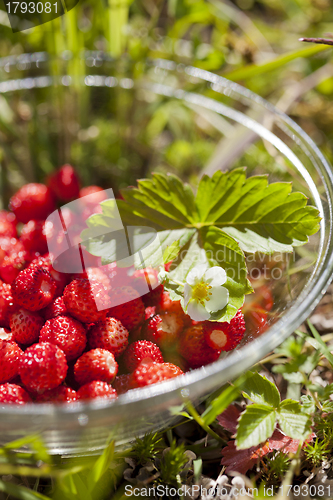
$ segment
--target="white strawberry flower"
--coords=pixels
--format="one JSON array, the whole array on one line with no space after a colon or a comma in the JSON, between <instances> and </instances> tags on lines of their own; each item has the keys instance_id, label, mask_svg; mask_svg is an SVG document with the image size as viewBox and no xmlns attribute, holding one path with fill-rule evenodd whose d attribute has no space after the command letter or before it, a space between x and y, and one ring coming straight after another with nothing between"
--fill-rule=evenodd
<instances>
[{"instance_id":1,"label":"white strawberry flower","mask_svg":"<svg viewBox=\"0 0 333 500\"><path fill-rule=\"evenodd\" d=\"M222 286L227 281L227 276L224 269L217 266L209 268L203 264L199 264L188 273L184 289L184 302L185 310L190 317L196 321L202 321L211 319L211 314L224 308L227 304L229 300L229 294L228 289Z\"/></svg>"}]
</instances>

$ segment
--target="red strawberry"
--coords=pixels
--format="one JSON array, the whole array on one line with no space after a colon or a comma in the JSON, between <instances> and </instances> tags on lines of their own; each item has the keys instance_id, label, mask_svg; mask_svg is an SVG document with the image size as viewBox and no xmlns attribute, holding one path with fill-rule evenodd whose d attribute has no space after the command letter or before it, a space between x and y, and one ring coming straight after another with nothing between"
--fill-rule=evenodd
<instances>
[{"instance_id":1,"label":"red strawberry","mask_svg":"<svg viewBox=\"0 0 333 500\"><path fill-rule=\"evenodd\" d=\"M178 366L168 363L152 363L144 363L140 364L138 368L133 372L133 383L135 387L143 387L167 380L178 376L184 373Z\"/></svg>"},{"instance_id":2,"label":"red strawberry","mask_svg":"<svg viewBox=\"0 0 333 500\"><path fill-rule=\"evenodd\" d=\"M0 385L0 404L24 404L28 403L32 401L28 393L21 387L15 384L8 383Z\"/></svg>"},{"instance_id":3,"label":"red strawberry","mask_svg":"<svg viewBox=\"0 0 333 500\"><path fill-rule=\"evenodd\" d=\"M63 316L67 314L67 309L65 305L63 297L57 297L54 301L49 304L46 308L41 311L45 319L48 320L54 318L58 316Z\"/></svg>"},{"instance_id":4,"label":"red strawberry","mask_svg":"<svg viewBox=\"0 0 333 500\"><path fill-rule=\"evenodd\" d=\"M16 237L17 235L16 222L16 218L14 214L10 212L4 211L6 210L1 210L0 213L0 236L11 237L9 238Z\"/></svg>"},{"instance_id":5,"label":"red strawberry","mask_svg":"<svg viewBox=\"0 0 333 500\"><path fill-rule=\"evenodd\" d=\"M29 252L25 251L21 251L18 253L14 253L8 256L5 256L0 266L0 276L3 281L7 283L13 283L21 271L29 264L30 260L30 256Z\"/></svg>"},{"instance_id":6,"label":"red strawberry","mask_svg":"<svg viewBox=\"0 0 333 500\"><path fill-rule=\"evenodd\" d=\"M42 342L48 342L58 346L65 354L68 362L80 356L85 349L87 341L86 330L80 322L68 316L58 316L47 321L40 332L39 341Z\"/></svg>"},{"instance_id":7,"label":"red strawberry","mask_svg":"<svg viewBox=\"0 0 333 500\"><path fill-rule=\"evenodd\" d=\"M61 385L53 389L45 392L37 396L36 401L39 403L44 403L48 402L57 403L71 403L77 400L77 392L69 387L63 386L65 385Z\"/></svg>"},{"instance_id":8,"label":"red strawberry","mask_svg":"<svg viewBox=\"0 0 333 500\"><path fill-rule=\"evenodd\" d=\"M159 302L156 307L156 311L158 314L165 313L174 313L178 314L180 318L182 318L184 325L184 327L188 327L192 325L192 320L184 311L180 303L180 300L174 301L170 299L169 292L164 291Z\"/></svg>"},{"instance_id":9,"label":"red strawberry","mask_svg":"<svg viewBox=\"0 0 333 500\"><path fill-rule=\"evenodd\" d=\"M14 237L0 236L0 264L1 264L5 256L9 256L13 254L17 254L26 250L21 242L21 241Z\"/></svg>"},{"instance_id":10,"label":"red strawberry","mask_svg":"<svg viewBox=\"0 0 333 500\"><path fill-rule=\"evenodd\" d=\"M23 354L20 361L19 372L22 382L29 390L38 393L42 393L48 390L53 389L60 385L66 377L67 369L67 364L65 354L58 346L46 342L35 344L27 348Z\"/></svg>"},{"instance_id":11,"label":"red strawberry","mask_svg":"<svg viewBox=\"0 0 333 500\"><path fill-rule=\"evenodd\" d=\"M91 282L92 281L98 282L98 283L102 284L107 292L110 291L111 287L110 280L107 276L103 271L103 270L97 267L88 267L85 272L81 274L75 275L75 278L83 278L87 279Z\"/></svg>"},{"instance_id":12,"label":"red strawberry","mask_svg":"<svg viewBox=\"0 0 333 500\"><path fill-rule=\"evenodd\" d=\"M145 308L145 320L149 319L155 315L156 313L156 307L154 306L149 306Z\"/></svg>"},{"instance_id":13,"label":"red strawberry","mask_svg":"<svg viewBox=\"0 0 333 500\"><path fill-rule=\"evenodd\" d=\"M40 256L35 259L31 262L30 266L39 267L46 269L50 274L55 281L56 285L56 290L55 297L60 296L63 292L63 291L69 280L68 274L62 273L57 271L53 268L51 259L50 254L45 254L44 256Z\"/></svg>"},{"instance_id":14,"label":"red strawberry","mask_svg":"<svg viewBox=\"0 0 333 500\"><path fill-rule=\"evenodd\" d=\"M172 312L185 315L185 314L181 306L180 301L175 301L171 300L171 299L168 292L164 291L161 297L160 301L157 305L157 312L159 313Z\"/></svg>"},{"instance_id":15,"label":"red strawberry","mask_svg":"<svg viewBox=\"0 0 333 500\"><path fill-rule=\"evenodd\" d=\"M113 353L115 357L119 356L126 348L128 344L128 331L122 324L122 323L114 318L109 317L98 323L91 328L89 332L89 343L92 348L100 348L105 349Z\"/></svg>"},{"instance_id":16,"label":"red strawberry","mask_svg":"<svg viewBox=\"0 0 333 500\"><path fill-rule=\"evenodd\" d=\"M10 330L9 329L0 327L0 340L10 341L14 341L13 336Z\"/></svg>"},{"instance_id":17,"label":"red strawberry","mask_svg":"<svg viewBox=\"0 0 333 500\"><path fill-rule=\"evenodd\" d=\"M86 400L100 398L112 400L117 398L117 394L116 390L112 388L109 384L103 381L93 381L84 385L77 391L78 399L82 400Z\"/></svg>"},{"instance_id":18,"label":"red strawberry","mask_svg":"<svg viewBox=\"0 0 333 500\"><path fill-rule=\"evenodd\" d=\"M43 268L38 268L30 265L29 267L20 272L20 273L12 284L12 293L14 300L21 306L30 311L36 311L44 308L53 301L56 290L56 283L47 270Z\"/></svg>"},{"instance_id":19,"label":"red strawberry","mask_svg":"<svg viewBox=\"0 0 333 500\"><path fill-rule=\"evenodd\" d=\"M64 302L67 309L70 314L83 323L95 323L105 318L106 312L105 308L108 303L108 297L104 288L102 285L94 281L90 283L88 279L75 279L68 285L66 287L64 291ZM98 302L95 302L95 297Z\"/></svg>"},{"instance_id":20,"label":"red strawberry","mask_svg":"<svg viewBox=\"0 0 333 500\"><path fill-rule=\"evenodd\" d=\"M159 283L157 270L150 267L140 270L136 270L133 275L133 281L132 283L134 288L137 289L142 296L142 299L146 307L149 306L155 306L160 302L164 289L163 285ZM150 291L149 293L144 293L147 288L147 285Z\"/></svg>"},{"instance_id":21,"label":"red strawberry","mask_svg":"<svg viewBox=\"0 0 333 500\"><path fill-rule=\"evenodd\" d=\"M10 201L10 209L13 211L19 222L27 223L30 219L39 220L44 220L56 209L53 195L49 188L42 184L30 183L32 184L26 184L13 195Z\"/></svg>"},{"instance_id":22,"label":"red strawberry","mask_svg":"<svg viewBox=\"0 0 333 500\"><path fill-rule=\"evenodd\" d=\"M111 302L114 301L117 305L114 307L110 308L107 315L115 318L121 321L122 324L130 331L132 330L144 321L145 309L144 305L137 291L133 288L129 286L123 286L113 291L111 297Z\"/></svg>"},{"instance_id":23,"label":"red strawberry","mask_svg":"<svg viewBox=\"0 0 333 500\"><path fill-rule=\"evenodd\" d=\"M97 348L83 354L77 361L74 367L74 373L75 379L81 386L95 380L98 380L110 383L114 380L118 370L118 365L113 354L106 350Z\"/></svg>"},{"instance_id":24,"label":"red strawberry","mask_svg":"<svg viewBox=\"0 0 333 500\"><path fill-rule=\"evenodd\" d=\"M132 268L121 268L117 266L116 262L111 263L102 267L103 273L106 275L110 282L112 290L124 286L130 286L132 279L129 275L129 273Z\"/></svg>"},{"instance_id":25,"label":"red strawberry","mask_svg":"<svg viewBox=\"0 0 333 500\"><path fill-rule=\"evenodd\" d=\"M125 353L124 358L125 365L128 371L132 372L143 362L152 362L162 363L164 362L162 354L158 346L151 342L144 340L140 340L131 344L128 348Z\"/></svg>"},{"instance_id":26,"label":"red strawberry","mask_svg":"<svg viewBox=\"0 0 333 500\"><path fill-rule=\"evenodd\" d=\"M203 325L202 322L190 327L184 331L180 339L179 352L187 361L189 368L195 368L206 365L215 361L218 359L221 351L211 348L207 343L205 336Z\"/></svg>"},{"instance_id":27,"label":"red strawberry","mask_svg":"<svg viewBox=\"0 0 333 500\"><path fill-rule=\"evenodd\" d=\"M82 201L82 206L86 207L90 209L92 213L99 204L107 199L107 195L105 192L105 190L98 186L90 185L92 186L85 187L80 190L79 197L82 198L81 203Z\"/></svg>"},{"instance_id":28,"label":"red strawberry","mask_svg":"<svg viewBox=\"0 0 333 500\"><path fill-rule=\"evenodd\" d=\"M22 308L15 311L12 315L10 319L10 326L15 342L25 345L30 345L38 341L39 333L41 329L44 324L44 320L38 313L26 310Z\"/></svg>"},{"instance_id":29,"label":"red strawberry","mask_svg":"<svg viewBox=\"0 0 333 500\"><path fill-rule=\"evenodd\" d=\"M16 307L14 304L14 300L12 296L12 289L10 284L7 284L0 281L0 327L9 327L10 319L11 314L15 311Z\"/></svg>"},{"instance_id":30,"label":"red strawberry","mask_svg":"<svg viewBox=\"0 0 333 500\"><path fill-rule=\"evenodd\" d=\"M261 335L267 328L269 326L267 320L267 312L263 309L259 307L253 310L249 310L245 311L244 315L246 324L247 334L246 340L248 341Z\"/></svg>"},{"instance_id":31,"label":"red strawberry","mask_svg":"<svg viewBox=\"0 0 333 500\"><path fill-rule=\"evenodd\" d=\"M177 313L171 312L170 313L158 314L149 319L148 323L144 326L143 331L146 338L150 341L163 346L169 346L173 344L177 341L180 334L184 328L184 323L181 315Z\"/></svg>"},{"instance_id":32,"label":"red strawberry","mask_svg":"<svg viewBox=\"0 0 333 500\"><path fill-rule=\"evenodd\" d=\"M117 375L114 380L112 384L115 389L116 390L118 395L124 394L125 393L129 390L133 388L132 385L132 374L123 374L121 375Z\"/></svg>"},{"instance_id":33,"label":"red strawberry","mask_svg":"<svg viewBox=\"0 0 333 500\"><path fill-rule=\"evenodd\" d=\"M67 202L79 197L80 188L79 185L79 179L73 167L69 164L65 164L56 172L49 177L48 181L48 185L51 190L58 199L62 201Z\"/></svg>"},{"instance_id":34,"label":"red strawberry","mask_svg":"<svg viewBox=\"0 0 333 500\"><path fill-rule=\"evenodd\" d=\"M39 252L41 254L45 254L48 250L47 241L47 237L48 229L52 223L46 223L42 221L31 220L23 226L21 233L21 241L24 246L26 250L31 251Z\"/></svg>"},{"instance_id":35,"label":"red strawberry","mask_svg":"<svg viewBox=\"0 0 333 500\"><path fill-rule=\"evenodd\" d=\"M3 383L9 381L17 376L19 372L20 361L23 353L19 346L13 341L0 340L0 383Z\"/></svg>"},{"instance_id":36,"label":"red strawberry","mask_svg":"<svg viewBox=\"0 0 333 500\"><path fill-rule=\"evenodd\" d=\"M211 322L207 321L203 322L203 328L206 340L208 344L211 347L220 351L229 351L235 348L241 341L245 332L245 324L244 317L240 309L239 309L234 317L229 323L225 322Z\"/></svg>"}]
</instances>

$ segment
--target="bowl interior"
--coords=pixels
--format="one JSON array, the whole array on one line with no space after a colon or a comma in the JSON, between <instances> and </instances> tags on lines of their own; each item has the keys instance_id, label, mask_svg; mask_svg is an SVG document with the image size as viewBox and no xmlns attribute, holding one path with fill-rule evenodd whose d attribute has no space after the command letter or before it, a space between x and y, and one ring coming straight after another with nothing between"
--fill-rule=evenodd
<instances>
[{"instance_id":1,"label":"bowl interior","mask_svg":"<svg viewBox=\"0 0 333 500\"><path fill-rule=\"evenodd\" d=\"M51 59L44 53L25 55L0 61L0 130L2 203L5 208L11 194L24 182L41 181L56 167L66 162L73 163L78 169L83 182L101 185L118 193L119 188L135 184L136 178L147 177L153 171L174 172L195 187L203 173L211 175L217 170L226 170L247 165L247 175L269 174L269 181L293 182L293 189L308 195L309 203L319 208L321 219L320 231L312 237L306 246L296 248L293 254L247 255L247 262L257 301L268 290L275 299L264 330L248 321L246 337L240 348L218 361L175 380L126 394L113 403L96 402L58 407L43 405L20 408L0 408L0 442L40 430L52 453L73 453L93 451L103 447L110 433L123 442L149 430L161 428L174 418L171 408L183 403L185 398L200 399L252 365L285 339L306 317L319 300L329 281L332 271L332 174L329 166L309 137L290 119L261 98L240 86L208 72L162 60L147 62L146 67L125 61L112 61L105 54L89 53L77 61L67 54L61 59ZM253 297L248 297L245 308L250 314ZM132 414L138 415L134 424Z\"/></svg>"}]
</instances>

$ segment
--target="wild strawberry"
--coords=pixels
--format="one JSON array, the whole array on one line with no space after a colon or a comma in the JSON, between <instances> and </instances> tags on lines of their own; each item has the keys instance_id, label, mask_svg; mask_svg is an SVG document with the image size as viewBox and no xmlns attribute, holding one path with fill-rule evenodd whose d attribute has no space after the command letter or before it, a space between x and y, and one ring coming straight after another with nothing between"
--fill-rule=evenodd
<instances>
[{"instance_id":1,"label":"wild strawberry","mask_svg":"<svg viewBox=\"0 0 333 500\"><path fill-rule=\"evenodd\" d=\"M137 291L129 286L123 286L113 291L111 295L111 302L115 302L117 305L109 309L107 315L115 318L121 321L122 324L130 331L143 322L145 311L144 305Z\"/></svg>"},{"instance_id":2,"label":"wild strawberry","mask_svg":"<svg viewBox=\"0 0 333 500\"><path fill-rule=\"evenodd\" d=\"M145 308L145 320L149 319L155 315L156 315L156 307L154 306L149 306Z\"/></svg>"},{"instance_id":3,"label":"wild strawberry","mask_svg":"<svg viewBox=\"0 0 333 500\"><path fill-rule=\"evenodd\" d=\"M12 294L12 289L10 284L7 284L0 281L0 327L9 327L10 319L11 314L15 311L16 308Z\"/></svg>"},{"instance_id":4,"label":"wild strawberry","mask_svg":"<svg viewBox=\"0 0 333 500\"><path fill-rule=\"evenodd\" d=\"M254 293L246 296L245 304L242 309L244 314L248 312L249 310L252 311L257 309L261 310L270 311L274 304L274 299L271 291L269 287L262 283L262 280L251 280L251 283L254 289Z\"/></svg>"},{"instance_id":5,"label":"wild strawberry","mask_svg":"<svg viewBox=\"0 0 333 500\"><path fill-rule=\"evenodd\" d=\"M31 220L23 226L21 233L21 240L26 250L39 252L41 254L45 254L48 250L46 234L47 234L47 223L42 221Z\"/></svg>"},{"instance_id":6,"label":"wild strawberry","mask_svg":"<svg viewBox=\"0 0 333 500\"><path fill-rule=\"evenodd\" d=\"M77 392L69 387L61 385L54 389L50 390L38 395L36 399L37 403L44 403L48 402L53 403L70 403L74 402L78 399Z\"/></svg>"},{"instance_id":7,"label":"wild strawberry","mask_svg":"<svg viewBox=\"0 0 333 500\"><path fill-rule=\"evenodd\" d=\"M6 210L1 210L0 213L0 236L11 237L9 238L16 237L17 235L16 222L16 218L14 214L10 212L4 211Z\"/></svg>"},{"instance_id":8,"label":"wild strawberry","mask_svg":"<svg viewBox=\"0 0 333 500\"><path fill-rule=\"evenodd\" d=\"M48 181L48 185L51 190L58 199L62 201L67 202L79 197L80 188L79 185L79 179L73 167L69 164L65 164L56 172L49 177Z\"/></svg>"},{"instance_id":9,"label":"wild strawberry","mask_svg":"<svg viewBox=\"0 0 333 500\"><path fill-rule=\"evenodd\" d=\"M83 354L76 362L74 368L74 373L75 379L81 386L95 380L98 380L110 383L114 380L118 370L118 365L112 353L104 349L97 348Z\"/></svg>"},{"instance_id":10,"label":"wild strawberry","mask_svg":"<svg viewBox=\"0 0 333 500\"><path fill-rule=\"evenodd\" d=\"M69 313L70 314L83 323L95 323L105 318L106 312L105 307L108 303L108 297L104 288L101 284L93 281L91 283L86 279L75 279L65 288L63 297L65 305Z\"/></svg>"},{"instance_id":11,"label":"wild strawberry","mask_svg":"<svg viewBox=\"0 0 333 500\"><path fill-rule=\"evenodd\" d=\"M103 189L97 186L88 186L80 190L80 199L81 205L83 209L83 220L85 220L94 213L98 213L102 211L101 208L100 203L107 199L107 195Z\"/></svg>"},{"instance_id":12,"label":"wild strawberry","mask_svg":"<svg viewBox=\"0 0 333 500\"><path fill-rule=\"evenodd\" d=\"M154 268L148 267L148 268L137 270L133 273L133 279L132 286L142 295L142 299L146 307L149 306L153 306L159 303L161 299L164 289L163 285L159 284L158 273ZM150 291L147 293L145 293L148 287Z\"/></svg>"},{"instance_id":13,"label":"wild strawberry","mask_svg":"<svg viewBox=\"0 0 333 500\"><path fill-rule=\"evenodd\" d=\"M19 372L20 361L23 354L23 352L17 344L16 342L12 341L0 340L0 383L8 382L9 381L17 376Z\"/></svg>"},{"instance_id":14,"label":"wild strawberry","mask_svg":"<svg viewBox=\"0 0 333 500\"><path fill-rule=\"evenodd\" d=\"M30 345L38 341L39 333L41 329L44 324L44 321L40 314L30 311L21 308L16 311L12 315L10 319L10 326L15 342L25 345Z\"/></svg>"},{"instance_id":15,"label":"wild strawberry","mask_svg":"<svg viewBox=\"0 0 333 500\"><path fill-rule=\"evenodd\" d=\"M127 268L122 268L117 266L116 262L111 263L102 267L103 273L106 275L110 282L111 288L114 289L125 286L130 286L132 279L128 274L131 269Z\"/></svg>"},{"instance_id":16,"label":"wild strawberry","mask_svg":"<svg viewBox=\"0 0 333 500\"><path fill-rule=\"evenodd\" d=\"M179 352L187 362L190 368L195 368L206 365L215 361L218 359L221 351L211 348L207 343L204 332L203 323L198 324L190 327L184 331L180 339L179 348Z\"/></svg>"},{"instance_id":17,"label":"wild strawberry","mask_svg":"<svg viewBox=\"0 0 333 500\"><path fill-rule=\"evenodd\" d=\"M36 268L40 267L46 269L50 274L54 280L56 284L56 288L55 297L60 296L63 292L63 291L69 280L68 275L57 271L53 268L51 259L50 254L46 254L46 255L38 257L32 261L29 267L36 267Z\"/></svg>"},{"instance_id":18,"label":"wild strawberry","mask_svg":"<svg viewBox=\"0 0 333 500\"><path fill-rule=\"evenodd\" d=\"M80 356L85 349L87 341L86 330L80 322L68 316L58 316L49 320L48 320L40 331L39 342L48 342L57 345L65 354L68 361L72 360Z\"/></svg>"},{"instance_id":19,"label":"wild strawberry","mask_svg":"<svg viewBox=\"0 0 333 500\"><path fill-rule=\"evenodd\" d=\"M99 398L108 399L110 400L117 399L117 394L116 390L112 388L109 384L103 381L96 381L91 382L84 385L78 390L77 395L79 400L87 400Z\"/></svg>"},{"instance_id":20,"label":"wild strawberry","mask_svg":"<svg viewBox=\"0 0 333 500\"><path fill-rule=\"evenodd\" d=\"M23 385L27 387L30 391L37 393L42 393L48 390L53 389L60 385L66 377L67 369L67 364L65 354L58 346L46 342L35 344L27 348L23 354L20 361L19 372Z\"/></svg>"},{"instance_id":21,"label":"wild strawberry","mask_svg":"<svg viewBox=\"0 0 333 500\"><path fill-rule=\"evenodd\" d=\"M12 284L22 270L29 264L30 260L30 256L29 252L25 251L20 251L19 253L15 253L5 257L0 265L0 276L2 280L6 283Z\"/></svg>"},{"instance_id":22,"label":"wild strawberry","mask_svg":"<svg viewBox=\"0 0 333 500\"><path fill-rule=\"evenodd\" d=\"M41 312L46 320L48 320L54 318L58 316L63 316L67 314L67 309L65 305L63 297L58 297L52 302L44 309Z\"/></svg>"},{"instance_id":23,"label":"wild strawberry","mask_svg":"<svg viewBox=\"0 0 333 500\"><path fill-rule=\"evenodd\" d=\"M132 372L143 362L152 362L162 363L164 362L162 354L159 348L156 344L145 340L140 340L131 344L128 348L125 353L124 358L125 365L128 371Z\"/></svg>"},{"instance_id":24,"label":"wild strawberry","mask_svg":"<svg viewBox=\"0 0 333 500\"><path fill-rule=\"evenodd\" d=\"M13 336L10 330L9 329L0 327L0 340L10 341L14 341Z\"/></svg>"},{"instance_id":25,"label":"wild strawberry","mask_svg":"<svg viewBox=\"0 0 333 500\"><path fill-rule=\"evenodd\" d=\"M133 383L134 387L143 387L167 380L178 376L184 373L178 366L168 363L153 363L144 363L140 364L138 368L133 372Z\"/></svg>"},{"instance_id":26,"label":"wild strawberry","mask_svg":"<svg viewBox=\"0 0 333 500\"><path fill-rule=\"evenodd\" d=\"M120 375L117 375L112 383L114 388L117 392L118 396L125 393L129 390L133 388L132 385L132 374L124 374Z\"/></svg>"},{"instance_id":27,"label":"wild strawberry","mask_svg":"<svg viewBox=\"0 0 333 500\"><path fill-rule=\"evenodd\" d=\"M171 313L158 314L149 319L147 323L143 329L145 336L148 340L162 346L169 346L175 343L177 340L184 327L183 319L178 313L170 312Z\"/></svg>"},{"instance_id":28,"label":"wild strawberry","mask_svg":"<svg viewBox=\"0 0 333 500\"><path fill-rule=\"evenodd\" d=\"M174 313L178 314L180 318L182 318L185 327L189 327L193 324L192 320L184 311L180 303L180 300L174 301L170 298L169 292L164 291L159 302L156 306L156 311L158 314L165 313Z\"/></svg>"},{"instance_id":29,"label":"wild strawberry","mask_svg":"<svg viewBox=\"0 0 333 500\"><path fill-rule=\"evenodd\" d=\"M165 271L169 272L172 266L173 262L174 261L169 261L168 263L164 264Z\"/></svg>"},{"instance_id":30,"label":"wild strawberry","mask_svg":"<svg viewBox=\"0 0 333 500\"><path fill-rule=\"evenodd\" d=\"M13 195L10 201L10 209L13 211L19 222L27 223L30 219L39 220L44 220L56 209L53 195L49 188L42 184L30 183L32 184L26 184Z\"/></svg>"},{"instance_id":31,"label":"wild strawberry","mask_svg":"<svg viewBox=\"0 0 333 500\"><path fill-rule=\"evenodd\" d=\"M263 309L258 307L253 310L246 310L244 314L247 332L247 336L246 338L248 342L252 338L256 338L262 334L266 330L268 326L267 317L268 317L267 312Z\"/></svg>"},{"instance_id":32,"label":"wild strawberry","mask_svg":"<svg viewBox=\"0 0 333 500\"><path fill-rule=\"evenodd\" d=\"M12 237L4 236L0 236L0 264L1 264L5 256L9 256L13 254L18 254L19 252L23 252L26 250L21 242L21 241L16 238Z\"/></svg>"},{"instance_id":33,"label":"wild strawberry","mask_svg":"<svg viewBox=\"0 0 333 500\"><path fill-rule=\"evenodd\" d=\"M86 268L85 272L81 274L75 275L75 278L84 278L89 280L89 282L94 281L99 283L103 285L106 291L106 292L110 291L111 287L110 281L106 274L103 271L103 270L97 267L89 267L87 268Z\"/></svg>"},{"instance_id":34,"label":"wild strawberry","mask_svg":"<svg viewBox=\"0 0 333 500\"><path fill-rule=\"evenodd\" d=\"M43 268L39 268L31 266L20 272L20 273L12 284L12 294L15 301L24 308L30 311L36 311L44 308L53 301L56 290L56 283L47 270Z\"/></svg>"},{"instance_id":35,"label":"wild strawberry","mask_svg":"<svg viewBox=\"0 0 333 500\"><path fill-rule=\"evenodd\" d=\"M128 344L128 338L129 334L127 329L122 324L122 323L114 318L109 317L102 321L101 321L92 327L89 332L89 343L92 348L100 348L105 349L113 353L115 357L119 356L126 348Z\"/></svg>"},{"instance_id":36,"label":"wild strawberry","mask_svg":"<svg viewBox=\"0 0 333 500\"><path fill-rule=\"evenodd\" d=\"M220 351L229 351L235 348L241 341L245 332L245 324L244 317L240 309L229 323L225 322L211 322L207 321L203 322L203 328L206 340L208 344L211 347Z\"/></svg>"},{"instance_id":37,"label":"wild strawberry","mask_svg":"<svg viewBox=\"0 0 333 500\"><path fill-rule=\"evenodd\" d=\"M168 292L164 291L162 294L160 301L157 305L156 309L159 314L161 313L170 312L177 313L181 315L185 315L185 314L181 306L180 301L175 301L171 300L171 299Z\"/></svg>"},{"instance_id":38,"label":"wild strawberry","mask_svg":"<svg viewBox=\"0 0 333 500\"><path fill-rule=\"evenodd\" d=\"M32 401L28 393L21 387L15 384L4 383L6 384L0 385L0 404L24 404L32 402Z\"/></svg>"},{"instance_id":39,"label":"wild strawberry","mask_svg":"<svg viewBox=\"0 0 333 500\"><path fill-rule=\"evenodd\" d=\"M163 291L164 293L164 288L163 284L160 284L160 285L151 290L149 293L142 296L142 299L146 307L147 306L156 306L160 301L162 297Z\"/></svg>"}]
</instances>

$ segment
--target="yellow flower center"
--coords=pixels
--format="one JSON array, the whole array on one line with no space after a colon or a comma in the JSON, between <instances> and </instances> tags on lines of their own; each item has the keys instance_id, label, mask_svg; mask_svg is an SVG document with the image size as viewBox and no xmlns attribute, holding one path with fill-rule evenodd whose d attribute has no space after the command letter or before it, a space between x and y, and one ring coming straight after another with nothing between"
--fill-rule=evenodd
<instances>
[{"instance_id":1,"label":"yellow flower center","mask_svg":"<svg viewBox=\"0 0 333 500\"><path fill-rule=\"evenodd\" d=\"M202 304L205 300L206 301L210 300L209 297L211 294L209 291L212 287L208 285L208 284L204 282L200 282L195 285L192 289L192 298L196 301Z\"/></svg>"}]
</instances>

